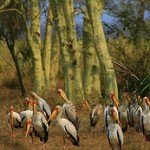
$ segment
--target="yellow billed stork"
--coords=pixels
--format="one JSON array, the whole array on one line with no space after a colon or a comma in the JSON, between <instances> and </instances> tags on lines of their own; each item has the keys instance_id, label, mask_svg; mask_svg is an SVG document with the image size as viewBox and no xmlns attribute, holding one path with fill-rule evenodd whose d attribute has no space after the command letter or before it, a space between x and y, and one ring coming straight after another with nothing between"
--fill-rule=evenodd
<instances>
[{"instance_id":1,"label":"yellow billed stork","mask_svg":"<svg viewBox=\"0 0 150 150\"><path fill-rule=\"evenodd\" d=\"M134 110L133 117L134 127L136 131L137 132L141 131L140 118L142 111L142 109L140 105L141 105L141 100L139 99L141 99L139 95L138 97L135 101Z\"/></svg>"},{"instance_id":2,"label":"yellow billed stork","mask_svg":"<svg viewBox=\"0 0 150 150\"><path fill-rule=\"evenodd\" d=\"M144 105L144 110L141 114L141 119L140 117L141 125L143 133L144 136L146 141L150 141L150 102L148 97L144 97L143 101Z\"/></svg>"},{"instance_id":3,"label":"yellow billed stork","mask_svg":"<svg viewBox=\"0 0 150 150\"><path fill-rule=\"evenodd\" d=\"M21 112L20 111L21 123L20 127L22 128L26 127L26 133L25 137L27 137L28 133L30 130L32 124L32 120L33 112L32 110L25 110Z\"/></svg>"},{"instance_id":4,"label":"yellow billed stork","mask_svg":"<svg viewBox=\"0 0 150 150\"><path fill-rule=\"evenodd\" d=\"M33 115L32 120L33 128L40 139L40 141L44 142L45 144L48 140L49 124L48 126L47 121L43 113L38 111L37 110L37 102L35 98L33 101Z\"/></svg>"},{"instance_id":5,"label":"yellow billed stork","mask_svg":"<svg viewBox=\"0 0 150 150\"><path fill-rule=\"evenodd\" d=\"M128 100L126 99L126 95L123 94L123 97L122 104L119 109L118 116L119 114L119 120L121 121L122 125L122 131L125 132L127 131L128 125L128 119L129 111L128 104Z\"/></svg>"},{"instance_id":6,"label":"yellow billed stork","mask_svg":"<svg viewBox=\"0 0 150 150\"><path fill-rule=\"evenodd\" d=\"M70 101L68 99L66 95L62 89L59 89L57 90L59 94L65 101L65 102L62 107L63 109L64 114L67 119L73 123L77 130L78 130L79 126L79 122L76 112L75 104L74 106L73 103Z\"/></svg>"},{"instance_id":7,"label":"yellow billed stork","mask_svg":"<svg viewBox=\"0 0 150 150\"><path fill-rule=\"evenodd\" d=\"M116 112L113 107L109 107L109 108L108 112L110 116L112 121L108 126L107 131L107 135L109 143L112 149L113 150L121 150L123 145L124 139L122 129L121 130L122 126L121 123L118 117L117 116ZM117 120L118 124L116 122Z\"/></svg>"},{"instance_id":8,"label":"yellow billed stork","mask_svg":"<svg viewBox=\"0 0 150 150\"><path fill-rule=\"evenodd\" d=\"M37 100L38 106L39 107L38 110L44 112L46 115L47 120L49 118L51 114L51 110L49 105L43 98L39 97L36 93L32 92L31 91L31 96L35 99Z\"/></svg>"},{"instance_id":9,"label":"yellow billed stork","mask_svg":"<svg viewBox=\"0 0 150 150\"><path fill-rule=\"evenodd\" d=\"M55 117L56 116L57 116L56 119L59 125L61 131L62 137L63 135L64 145L64 150L66 147L65 139L71 140L70 141L74 144L72 145L79 146L79 136L77 135L77 131L74 125L69 120L65 118L61 118L61 116L63 112L62 107L58 105L59 106L56 106L51 116L48 121L48 122L52 120L51 119Z\"/></svg>"},{"instance_id":10,"label":"yellow billed stork","mask_svg":"<svg viewBox=\"0 0 150 150\"><path fill-rule=\"evenodd\" d=\"M95 130L96 124L98 128L97 129L99 130L100 123L99 125L100 121L99 123L101 117L102 117L103 110L103 106L102 105L98 103L91 109L90 104L89 106L89 101L87 100L86 99L83 103L86 105L90 112L90 124L92 128L93 126Z\"/></svg>"},{"instance_id":11,"label":"yellow billed stork","mask_svg":"<svg viewBox=\"0 0 150 150\"><path fill-rule=\"evenodd\" d=\"M105 128L106 130L108 126L112 121L112 116L111 118L108 112L109 108L112 107L113 107L113 108L115 111L117 115L118 118L118 114L119 104L116 99L114 95L114 93L111 93L110 97L111 101L111 103L105 107L104 112L104 120Z\"/></svg>"},{"instance_id":12,"label":"yellow billed stork","mask_svg":"<svg viewBox=\"0 0 150 150\"><path fill-rule=\"evenodd\" d=\"M14 128L20 128L21 120L19 113L18 113L14 111L14 107L12 106L10 106L10 111L7 115L7 119L9 124L10 124L12 131L12 137L15 137L14 130Z\"/></svg>"}]
</instances>

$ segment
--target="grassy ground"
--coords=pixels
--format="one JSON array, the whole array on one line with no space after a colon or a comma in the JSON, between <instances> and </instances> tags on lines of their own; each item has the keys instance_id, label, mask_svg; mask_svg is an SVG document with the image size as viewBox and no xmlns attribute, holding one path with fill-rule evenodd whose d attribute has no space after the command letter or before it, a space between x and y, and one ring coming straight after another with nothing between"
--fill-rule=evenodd
<instances>
[{"instance_id":1,"label":"grassy ground","mask_svg":"<svg viewBox=\"0 0 150 150\"><path fill-rule=\"evenodd\" d=\"M37 137L34 139L33 144L30 137L25 138L25 131L22 129L15 130L16 138L11 138L11 132L10 128L8 128L6 120L6 116L9 111L10 104L14 106L17 112L25 109L25 104L24 99L20 98L20 92L17 88L18 81L16 77L16 74L14 66L12 62L12 59L8 51L4 51L0 51L0 107L0 150L40 150L44 147ZM67 150L111 150L107 138L106 133L103 129L104 125L103 121L104 119L102 115L101 119L101 123L100 130L93 138L93 134L90 130L89 123L89 112L85 108L77 106L77 112L80 119L80 128L78 133L80 138L80 147L76 147L72 145L68 140L67 143ZM150 150L150 143L145 143L142 133L137 133L130 127L124 135L124 143L123 150ZM59 134L57 124L49 128L49 138L46 144L46 149L51 150L63 150L63 142L62 138ZM58 97L56 91L50 91L50 92L42 94L44 98L46 98L48 102L53 109L56 104L64 104ZM27 95L28 97L32 86L30 81L29 83L25 82L25 87L27 91ZM3 53L7 52L7 54Z\"/></svg>"},{"instance_id":2,"label":"grassy ground","mask_svg":"<svg viewBox=\"0 0 150 150\"><path fill-rule=\"evenodd\" d=\"M25 105L23 101L18 96L20 92L21 91L15 90L9 90L6 88L1 88L0 103L1 108L0 109L1 118L0 121L0 150L35 150L39 149L39 150L43 149L43 145L39 140L38 138L34 138L33 144L30 137L25 138L25 131L22 129L17 129L15 130L16 138L12 138L11 136L11 132L10 128L8 128L6 120L6 116L9 110L10 105L14 105L16 111L20 111L24 109L25 109ZM68 140L67 143L67 149L70 150L110 150L110 146L109 146L107 138L106 133L103 129L104 126L103 121L103 115L101 118L101 129L93 136L93 132L90 131L89 122L89 112L83 107L79 109L77 106L78 115L80 119L80 128L78 133L80 138L80 147L76 147L72 145ZM146 143L144 140L142 133L136 133L133 128L129 128L127 132L124 135L124 145L123 150L150 150L150 143ZM59 150L63 149L63 142L62 138L59 134L59 131L56 123L51 128L50 126L49 134L49 138L47 143L46 144L46 149L53 150ZM48 103L52 105L51 99L48 99ZM54 95L51 96L54 97Z\"/></svg>"}]
</instances>

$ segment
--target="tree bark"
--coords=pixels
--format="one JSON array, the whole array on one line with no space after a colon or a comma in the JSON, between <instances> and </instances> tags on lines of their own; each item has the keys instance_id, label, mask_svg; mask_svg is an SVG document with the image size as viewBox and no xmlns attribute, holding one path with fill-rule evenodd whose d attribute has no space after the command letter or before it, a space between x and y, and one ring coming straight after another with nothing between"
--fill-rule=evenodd
<instances>
[{"instance_id":1,"label":"tree bark","mask_svg":"<svg viewBox=\"0 0 150 150\"><path fill-rule=\"evenodd\" d=\"M50 76L50 89L55 90L57 85L58 73L59 69L60 55L60 44L58 34L58 32L55 26L54 27L54 35L52 39L52 43L51 58L51 64L49 65L51 65L50 69L51 67Z\"/></svg>"},{"instance_id":2,"label":"tree bark","mask_svg":"<svg viewBox=\"0 0 150 150\"><path fill-rule=\"evenodd\" d=\"M18 78L20 87L21 89L22 96L25 96L26 94L26 92L23 84L22 77L19 65L15 54L14 47L14 39L13 35L10 35L8 39L7 34L5 37L7 45L12 56L13 60L15 64L15 66L17 73ZM10 32L9 34L11 34Z\"/></svg>"},{"instance_id":3,"label":"tree bark","mask_svg":"<svg viewBox=\"0 0 150 150\"><path fill-rule=\"evenodd\" d=\"M32 42L33 40L32 45L33 61L33 74L34 76L33 81L34 85L33 87L34 91L38 91L42 90L42 89L44 86L44 78L43 78L44 76L42 68L42 64L41 51L41 46L40 29L40 18L38 2L37 0L33 0L29 1L31 2L31 18L32 16L31 28Z\"/></svg>"},{"instance_id":4,"label":"tree bark","mask_svg":"<svg viewBox=\"0 0 150 150\"><path fill-rule=\"evenodd\" d=\"M67 40L66 29L66 25L64 15L62 9L61 3L56 0L51 0L52 7L52 11L56 27L56 30L57 28L60 44L60 48L62 59L62 66L63 70L64 78L65 91L69 99L72 99L73 97L72 93L73 91L73 87L72 80L73 76L71 60L69 52L67 48Z\"/></svg>"},{"instance_id":5,"label":"tree bark","mask_svg":"<svg viewBox=\"0 0 150 150\"><path fill-rule=\"evenodd\" d=\"M65 19L67 31L67 47L70 54L70 56L72 59L71 65L73 69L74 77L73 75L74 96L72 100L78 102L76 101L80 102L79 101L84 99L84 97L82 83L81 69L80 64L80 57L81 53L78 48L78 45L76 37L76 31L74 17L74 13L72 0L64 0L66 1L61 0L61 2Z\"/></svg>"},{"instance_id":6,"label":"tree bark","mask_svg":"<svg viewBox=\"0 0 150 150\"><path fill-rule=\"evenodd\" d=\"M83 53L84 67L84 75L83 79L84 95L86 100L92 93L92 68L94 61L93 54L94 56L93 52L94 54L94 48L92 34L92 29L89 19L88 13L85 9L84 14L83 31L83 51L84 49Z\"/></svg>"},{"instance_id":7,"label":"tree bark","mask_svg":"<svg viewBox=\"0 0 150 150\"><path fill-rule=\"evenodd\" d=\"M110 100L109 99L108 94L109 93L113 91L118 98L118 90L117 86L116 77L113 65L111 59L110 55L109 54L105 37L102 25L102 21L100 19L99 10L100 8L100 12L102 7L101 8L102 3L101 5L102 0L100 3L101 4L99 8L98 5L98 1L100 0L96 1L90 0L86 0L86 3L90 20L92 27L94 43L96 50L96 51L99 61L103 68L104 87L104 93L106 101Z\"/></svg>"},{"instance_id":8,"label":"tree bark","mask_svg":"<svg viewBox=\"0 0 150 150\"><path fill-rule=\"evenodd\" d=\"M44 74L45 84L46 88L49 88L50 84L49 85L50 81L50 73L51 67L50 69L51 65L50 67L51 50L51 41L52 25L52 14L50 4L49 2L48 14L47 16L46 27L44 37L43 50L42 54L43 53L42 59L43 57L42 61L43 59L43 68Z\"/></svg>"}]
</instances>

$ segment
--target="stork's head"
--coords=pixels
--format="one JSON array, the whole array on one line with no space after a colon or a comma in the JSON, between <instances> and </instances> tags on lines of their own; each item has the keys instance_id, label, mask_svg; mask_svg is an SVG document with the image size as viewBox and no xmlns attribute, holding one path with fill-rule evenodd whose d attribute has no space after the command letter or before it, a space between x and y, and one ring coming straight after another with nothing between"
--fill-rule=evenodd
<instances>
[{"instance_id":1,"label":"stork's head","mask_svg":"<svg viewBox=\"0 0 150 150\"><path fill-rule=\"evenodd\" d=\"M33 105L33 101L31 99L27 98L25 98L25 100L29 107L31 107Z\"/></svg>"},{"instance_id":2,"label":"stork's head","mask_svg":"<svg viewBox=\"0 0 150 150\"><path fill-rule=\"evenodd\" d=\"M142 100L140 94L137 99L138 99L139 103L142 103Z\"/></svg>"},{"instance_id":3,"label":"stork's head","mask_svg":"<svg viewBox=\"0 0 150 150\"><path fill-rule=\"evenodd\" d=\"M132 102L130 97L128 93L127 92L125 97L127 101L131 104Z\"/></svg>"},{"instance_id":4,"label":"stork's head","mask_svg":"<svg viewBox=\"0 0 150 150\"><path fill-rule=\"evenodd\" d=\"M147 105L150 106L150 102L148 97L144 97L144 100Z\"/></svg>"},{"instance_id":5,"label":"stork's head","mask_svg":"<svg viewBox=\"0 0 150 150\"><path fill-rule=\"evenodd\" d=\"M115 97L114 93L112 92L110 93L111 97L111 98L113 102L116 106L119 111L119 103Z\"/></svg>"},{"instance_id":6,"label":"stork's head","mask_svg":"<svg viewBox=\"0 0 150 150\"><path fill-rule=\"evenodd\" d=\"M83 106L87 107L90 111L91 109L89 103L89 101L88 100L84 100L83 102Z\"/></svg>"},{"instance_id":7,"label":"stork's head","mask_svg":"<svg viewBox=\"0 0 150 150\"><path fill-rule=\"evenodd\" d=\"M62 89L58 89L57 91L60 96L61 96L67 103L68 99L66 95Z\"/></svg>"},{"instance_id":8,"label":"stork's head","mask_svg":"<svg viewBox=\"0 0 150 150\"><path fill-rule=\"evenodd\" d=\"M10 111L14 111L14 107L12 106L10 106Z\"/></svg>"},{"instance_id":9,"label":"stork's head","mask_svg":"<svg viewBox=\"0 0 150 150\"><path fill-rule=\"evenodd\" d=\"M49 123L52 119L56 117L61 110L62 112L62 107L58 105L59 106L56 106L51 115L47 122Z\"/></svg>"}]
</instances>

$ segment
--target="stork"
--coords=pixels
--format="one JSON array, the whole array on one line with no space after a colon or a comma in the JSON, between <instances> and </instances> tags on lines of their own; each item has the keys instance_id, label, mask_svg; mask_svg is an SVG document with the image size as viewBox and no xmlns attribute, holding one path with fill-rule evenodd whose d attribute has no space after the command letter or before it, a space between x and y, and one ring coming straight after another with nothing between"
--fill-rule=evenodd
<instances>
[{"instance_id":1,"label":"stork","mask_svg":"<svg viewBox=\"0 0 150 150\"><path fill-rule=\"evenodd\" d=\"M109 108L108 112L110 116L112 121L108 126L107 131L107 135L109 143L112 149L113 150L121 150L122 148L124 139L123 138L123 133L121 128L122 128L121 122L120 121L117 116L117 114L114 108L113 107L109 107ZM116 122L117 120L118 124Z\"/></svg>"},{"instance_id":2,"label":"stork","mask_svg":"<svg viewBox=\"0 0 150 150\"><path fill-rule=\"evenodd\" d=\"M150 141L150 102L148 97L144 97L143 101L144 105L144 110L141 114L141 116L140 120L143 133L144 136L146 141Z\"/></svg>"},{"instance_id":3,"label":"stork","mask_svg":"<svg viewBox=\"0 0 150 150\"><path fill-rule=\"evenodd\" d=\"M31 92L31 95L32 97L37 99L38 105L39 106L38 110L40 110L44 112L45 112L47 120L49 118L51 114L51 110L49 104L43 99L36 94L37 93Z\"/></svg>"},{"instance_id":4,"label":"stork","mask_svg":"<svg viewBox=\"0 0 150 150\"><path fill-rule=\"evenodd\" d=\"M134 110L135 110L133 114L133 117L134 127L136 131L137 132L141 131L140 118L142 111L142 109L140 105L141 105L140 102L141 104L141 99L139 95L138 98L137 98L134 106Z\"/></svg>"},{"instance_id":5,"label":"stork","mask_svg":"<svg viewBox=\"0 0 150 150\"><path fill-rule=\"evenodd\" d=\"M64 145L64 149L66 149L66 144L65 139L67 139L71 141L73 145L78 146L79 146L79 136L77 135L77 131L74 125L69 120L65 118L61 118L61 116L63 112L62 107L58 105L59 106L56 106L51 116L48 121L48 122L56 116L57 116L56 119L58 123L63 137Z\"/></svg>"},{"instance_id":6,"label":"stork","mask_svg":"<svg viewBox=\"0 0 150 150\"><path fill-rule=\"evenodd\" d=\"M32 124L32 120L33 112L32 110L25 110L21 112L20 111L21 123L20 127L22 127L20 128L26 127L26 133L25 137L27 137L27 136Z\"/></svg>"},{"instance_id":7,"label":"stork","mask_svg":"<svg viewBox=\"0 0 150 150\"><path fill-rule=\"evenodd\" d=\"M131 98L127 95L126 97L129 103L130 103L129 108L128 122L128 123L130 127L134 127L134 114L136 109L135 108L136 103L137 103L136 99L136 95L133 96L132 101Z\"/></svg>"},{"instance_id":8,"label":"stork","mask_svg":"<svg viewBox=\"0 0 150 150\"><path fill-rule=\"evenodd\" d=\"M79 126L79 122L76 112L75 104L74 106L73 103L70 101L68 99L66 95L62 89L58 89L58 91L59 95L63 98L65 102L63 106L62 106L64 114L67 119L73 123L77 130L78 130Z\"/></svg>"},{"instance_id":9,"label":"stork","mask_svg":"<svg viewBox=\"0 0 150 150\"><path fill-rule=\"evenodd\" d=\"M14 130L14 128L20 128L21 120L20 115L16 112L14 111L14 107L12 106L10 106L10 111L7 115L7 119L9 124L10 124L12 131L12 137L15 137Z\"/></svg>"},{"instance_id":10,"label":"stork","mask_svg":"<svg viewBox=\"0 0 150 150\"><path fill-rule=\"evenodd\" d=\"M128 125L128 119L129 111L127 98L123 96L127 96L125 95L123 95L122 105L120 106L119 113L119 120L121 121L122 125L122 131L125 132L127 131Z\"/></svg>"},{"instance_id":11,"label":"stork","mask_svg":"<svg viewBox=\"0 0 150 150\"><path fill-rule=\"evenodd\" d=\"M102 105L98 103L91 109L91 107L89 105L89 101L87 100L86 99L83 103L86 105L90 112L90 124L92 128L93 126L95 130L96 124L97 126L98 131L99 129L100 123L99 125L100 121L101 116L102 118L103 106Z\"/></svg>"},{"instance_id":12,"label":"stork","mask_svg":"<svg viewBox=\"0 0 150 150\"><path fill-rule=\"evenodd\" d=\"M38 136L39 136L40 140L41 141L45 143L48 141L49 124L48 126L47 121L43 113L38 111L37 110L37 102L35 98L33 101L33 115L32 119L33 127Z\"/></svg>"},{"instance_id":13,"label":"stork","mask_svg":"<svg viewBox=\"0 0 150 150\"><path fill-rule=\"evenodd\" d=\"M112 121L112 116L111 118L108 112L109 108L112 107L113 107L113 108L115 111L117 115L118 118L118 114L119 104L116 99L114 95L114 93L111 93L110 97L112 101L110 104L105 107L104 112L104 120L105 128L106 130L108 126Z\"/></svg>"}]
</instances>

